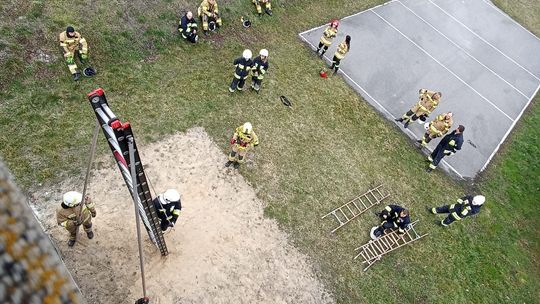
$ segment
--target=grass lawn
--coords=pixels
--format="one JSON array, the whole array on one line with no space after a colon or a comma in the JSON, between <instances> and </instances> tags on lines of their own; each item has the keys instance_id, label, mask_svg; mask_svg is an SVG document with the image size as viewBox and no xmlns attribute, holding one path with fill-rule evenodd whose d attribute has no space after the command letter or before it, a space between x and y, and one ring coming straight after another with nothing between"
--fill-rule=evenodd
<instances>
[{"instance_id":1,"label":"grass lawn","mask_svg":"<svg viewBox=\"0 0 540 304\"><path fill-rule=\"evenodd\" d=\"M540 163L540 110L537 96L521 121L487 170L473 183L459 184L440 172L426 175L424 158L398 129L379 115L341 79L323 80L316 75L322 64L299 40L297 33L318 25L336 16L342 17L382 3L374 0L360 1L319 0L274 1L274 17L258 19L249 1L220 1L224 22L224 30L196 45L188 45L174 34L180 8L196 9L197 1L91 1L21 1L5 0L0 5L0 154L22 187L29 192L42 185L46 186L68 177L80 176L82 182L94 117L85 95L98 86L104 89L115 113L132 124L139 143L157 141L167 135L195 126L203 126L226 153L232 129L248 120L253 123L261 142L251 162L240 171L254 186L260 198L267 203L266 214L278 221L297 247L310 256L319 274L339 303L540 303L540 281L538 211ZM332 237L330 220L320 220L321 215L377 183L384 183L396 200L412 209L412 217L420 220L417 230L431 234L413 246L393 253L364 273L360 262L352 260L354 248L367 241L369 229L378 219L366 214ZM264 47L270 50L270 72L264 81L260 95L250 92L229 95L227 89L233 74L232 60L240 55L245 46L257 52ZM97 77L73 83L59 52L56 37L70 23L89 41L91 61L98 71ZM480 215L446 229L436 226L437 218L424 210L428 206L451 202L467 191L482 191L488 200ZM537 0L494 2L539 36L540 32L540 7ZM242 30L239 17L248 14L253 21L252 29ZM283 107L277 98L281 95L287 95L295 105L293 110ZM100 154L109 153L105 141L100 140ZM43 53L54 57L44 61Z\"/></svg>"}]
</instances>

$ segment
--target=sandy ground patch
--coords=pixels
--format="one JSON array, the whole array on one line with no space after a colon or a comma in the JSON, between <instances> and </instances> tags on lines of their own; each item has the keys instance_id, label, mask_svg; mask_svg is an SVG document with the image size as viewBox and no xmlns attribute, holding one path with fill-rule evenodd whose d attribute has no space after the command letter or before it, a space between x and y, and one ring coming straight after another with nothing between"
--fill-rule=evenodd
<instances>
[{"instance_id":1,"label":"sandy ground patch","mask_svg":"<svg viewBox=\"0 0 540 304\"><path fill-rule=\"evenodd\" d=\"M256 197L255 192L235 170L224 168L225 156L201 128L194 128L150 146L142 147L140 152L147 175L158 192L171 188L178 188L182 196L183 210L176 227L165 235L170 254L165 258L161 258L157 249L151 244L144 230L144 242L146 281L148 293L154 303L334 303L316 276L308 258L289 244L287 235L279 229L275 221L263 217L263 205ZM89 188L97 207L98 214L94 221L95 239L89 240L80 232L78 242L73 249L67 247L67 232L56 226L54 213L64 191L82 188L82 181L68 181L37 192L33 196L33 207L47 232L56 243L62 256L89 303L131 303L142 295L133 204L116 166L109 157L101 168L94 171Z\"/></svg>"}]
</instances>

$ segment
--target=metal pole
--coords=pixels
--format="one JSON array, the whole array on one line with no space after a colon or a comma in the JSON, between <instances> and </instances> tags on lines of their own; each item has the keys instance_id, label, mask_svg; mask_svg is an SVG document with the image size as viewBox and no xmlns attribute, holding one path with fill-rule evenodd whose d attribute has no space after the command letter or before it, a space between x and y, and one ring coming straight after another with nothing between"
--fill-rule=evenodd
<instances>
[{"instance_id":1,"label":"metal pole","mask_svg":"<svg viewBox=\"0 0 540 304\"><path fill-rule=\"evenodd\" d=\"M135 212L137 233L139 254L140 260L141 275L142 281L143 295L146 299L146 288L145 281L144 264L144 260L142 248L142 244L140 228L140 221L138 209L137 207L138 203L138 187L136 175L136 171L135 167L136 163L135 159L134 142L133 137L127 137L128 143L129 155L131 163L130 164L132 183L132 192Z\"/></svg>"},{"instance_id":2,"label":"metal pole","mask_svg":"<svg viewBox=\"0 0 540 304\"><path fill-rule=\"evenodd\" d=\"M98 120L96 118L96 124L94 129L92 143L91 142L90 156L88 162L85 180L82 195L82 201L79 205L78 214L78 218L77 216L79 223L81 220L83 204L85 204L85 198L87 189L87 185L89 180L90 174L92 167L94 157L97 143L97 139L99 131L101 127ZM76 230L78 235L79 226L77 226Z\"/></svg>"}]
</instances>

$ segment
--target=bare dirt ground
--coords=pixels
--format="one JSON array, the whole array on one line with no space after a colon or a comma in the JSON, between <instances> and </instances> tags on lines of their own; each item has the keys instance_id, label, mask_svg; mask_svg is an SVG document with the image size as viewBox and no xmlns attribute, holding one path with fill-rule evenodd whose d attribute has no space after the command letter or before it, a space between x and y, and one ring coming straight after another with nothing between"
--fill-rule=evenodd
<instances>
[{"instance_id":1,"label":"bare dirt ground","mask_svg":"<svg viewBox=\"0 0 540 304\"><path fill-rule=\"evenodd\" d=\"M158 192L171 188L178 188L182 196L183 210L175 228L165 235L170 254L165 258L161 258L158 251L150 242L143 228L147 292L153 303L334 303L316 276L306 256L298 252L288 241L287 235L279 229L275 221L263 217L263 204L256 197L255 193L238 172L224 168L225 156L201 128L195 128L149 146L142 147L140 152L147 175ZM132 303L142 295L133 205L128 191L116 166L109 157L103 160L93 174L89 187L89 191L97 206L98 215L94 220L95 239L89 241L83 233L79 233L79 241L71 250L67 245L67 232L56 225L54 213L61 200L62 193L69 190L82 191L82 181L69 181L33 193L33 207L47 232L56 243L65 262L81 289L88 303Z\"/></svg>"}]
</instances>

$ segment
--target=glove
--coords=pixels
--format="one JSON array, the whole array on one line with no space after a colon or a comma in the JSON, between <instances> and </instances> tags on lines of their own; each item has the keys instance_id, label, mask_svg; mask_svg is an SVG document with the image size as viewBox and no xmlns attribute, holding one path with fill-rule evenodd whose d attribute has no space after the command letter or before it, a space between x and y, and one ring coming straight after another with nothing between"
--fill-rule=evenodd
<instances>
[{"instance_id":1,"label":"glove","mask_svg":"<svg viewBox=\"0 0 540 304\"><path fill-rule=\"evenodd\" d=\"M444 150L443 153L448 156L450 156L454 154L455 153L450 150Z\"/></svg>"},{"instance_id":2,"label":"glove","mask_svg":"<svg viewBox=\"0 0 540 304\"><path fill-rule=\"evenodd\" d=\"M95 218L97 214L96 211L95 211L91 212L92 219L93 218Z\"/></svg>"},{"instance_id":3,"label":"glove","mask_svg":"<svg viewBox=\"0 0 540 304\"><path fill-rule=\"evenodd\" d=\"M79 226L83 223L82 222L81 220L76 220L74 221L75 225L75 226Z\"/></svg>"},{"instance_id":4,"label":"glove","mask_svg":"<svg viewBox=\"0 0 540 304\"><path fill-rule=\"evenodd\" d=\"M169 227L174 227L174 223L170 222L169 223Z\"/></svg>"},{"instance_id":5,"label":"glove","mask_svg":"<svg viewBox=\"0 0 540 304\"><path fill-rule=\"evenodd\" d=\"M88 54L81 54L81 60L87 60L88 58Z\"/></svg>"},{"instance_id":6,"label":"glove","mask_svg":"<svg viewBox=\"0 0 540 304\"><path fill-rule=\"evenodd\" d=\"M257 143L253 145L255 147L259 145L259 143Z\"/></svg>"},{"instance_id":7,"label":"glove","mask_svg":"<svg viewBox=\"0 0 540 304\"><path fill-rule=\"evenodd\" d=\"M401 228L399 228L398 231L399 234L404 234L405 232L406 231Z\"/></svg>"},{"instance_id":8,"label":"glove","mask_svg":"<svg viewBox=\"0 0 540 304\"><path fill-rule=\"evenodd\" d=\"M230 143L231 145L235 144L236 140L233 138L231 138Z\"/></svg>"}]
</instances>

